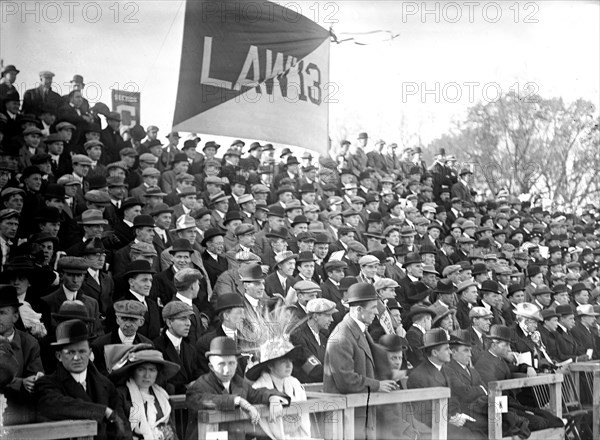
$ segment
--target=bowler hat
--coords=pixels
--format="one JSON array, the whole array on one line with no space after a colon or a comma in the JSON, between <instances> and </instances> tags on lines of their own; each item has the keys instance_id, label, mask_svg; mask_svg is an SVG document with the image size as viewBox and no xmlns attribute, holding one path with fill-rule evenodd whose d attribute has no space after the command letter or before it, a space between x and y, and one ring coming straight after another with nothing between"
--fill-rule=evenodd
<instances>
[{"instance_id":1,"label":"bowler hat","mask_svg":"<svg viewBox=\"0 0 600 440\"><path fill-rule=\"evenodd\" d=\"M60 200L63 201L65 200L65 190L63 185L55 184L48 184L44 197L46 200L55 198ZM58 208L53 208L56 209Z\"/></svg>"},{"instance_id":2,"label":"bowler hat","mask_svg":"<svg viewBox=\"0 0 600 440\"><path fill-rule=\"evenodd\" d=\"M516 292L523 291L524 291L524 287L519 284L512 284L508 287L508 291L507 296L509 297L516 293Z\"/></svg>"},{"instance_id":3,"label":"bowler hat","mask_svg":"<svg viewBox=\"0 0 600 440\"><path fill-rule=\"evenodd\" d=\"M54 236L47 232L39 232L41 233L32 234L29 238L29 243L42 243L50 241L54 244L55 248L58 246L58 238Z\"/></svg>"},{"instance_id":4,"label":"bowler hat","mask_svg":"<svg viewBox=\"0 0 600 440\"><path fill-rule=\"evenodd\" d=\"M227 212L223 220L223 224L225 225L230 222L234 220L243 220L243 216L239 210L233 210Z\"/></svg>"},{"instance_id":5,"label":"bowler hat","mask_svg":"<svg viewBox=\"0 0 600 440\"><path fill-rule=\"evenodd\" d=\"M245 307L242 296L236 293L228 293L218 296L214 310L216 312L218 312L234 308L241 308Z\"/></svg>"},{"instance_id":6,"label":"bowler hat","mask_svg":"<svg viewBox=\"0 0 600 440\"><path fill-rule=\"evenodd\" d=\"M386 334L381 336L378 342L380 346L383 346L386 351L392 352L407 351L409 347L408 341L404 338L398 335L394 334Z\"/></svg>"},{"instance_id":7,"label":"bowler hat","mask_svg":"<svg viewBox=\"0 0 600 440\"><path fill-rule=\"evenodd\" d=\"M250 282L259 281L264 279L264 275L261 266L257 263L253 263L239 268L239 274L242 282Z\"/></svg>"},{"instance_id":8,"label":"bowler hat","mask_svg":"<svg viewBox=\"0 0 600 440\"><path fill-rule=\"evenodd\" d=\"M41 222L56 223L61 223L60 213L59 209L55 207L51 206L46 206L41 209L35 219ZM62 186L60 187L64 190Z\"/></svg>"},{"instance_id":9,"label":"bowler hat","mask_svg":"<svg viewBox=\"0 0 600 440\"><path fill-rule=\"evenodd\" d=\"M436 315L436 312L432 309L431 308L419 305L415 305L410 308L410 309L407 315L407 319L410 320L415 316L423 314L427 314L431 316L432 320Z\"/></svg>"},{"instance_id":10,"label":"bowler hat","mask_svg":"<svg viewBox=\"0 0 600 440\"><path fill-rule=\"evenodd\" d=\"M377 300L378 298L377 292L372 284L362 282L353 284L348 288L347 296L346 300L348 304L352 304L357 302Z\"/></svg>"},{"instance_id":11,"label":"bowler hat","mask_svg":"<svg viewBox=\"0 0 600 440\"><path fill-rule=\"evenodd\" d=\"M16 288L13 285L3 284L0 287L0 308L5 307L11 306L18 307L22 305L18 300Z\"/></svg>"},{"instance_id":12,"label":"bowler hat","mask_svg":"<svg viewBox=\"0 0 600 440\"><path fill-rule=\"evenodd\" d=\"M536 296L544 294L549 294L553 295L554 291L550 289L547 285L542 284L537 286L533 292L531 292L531 296Z\"/></svg>"},{"instance_id":13,"label":"bowler hat","mask_svg":"<svg viewBox=\"0 0 600 440\"><path fill-rule=\"evenodd\" d=\"M156 205L153 210L150 214L152 217L157 216L163 213L172 213L175 211L174 210L164 203L159 203L161 204Z\"/></svg>"},{"instance_id":14,"label":"bowler hat","mask_svg":"<svg viewBox=\"0 0 600 440\"><path fill-rule=\"evenodd\" d=\"M144 214L136 216L133 220L133 228L148 227L154 228L155 224L153 218L149 215Z\"/></svg>"},{"instance_id":15,"label":"bowler hat","mask_svg":"<svg viewBox=\"0 0 600 440\"><path fill-rule=\"evenodd\" d=\"M297 259L296 257L296 262L297 264L305 262L315 262L316 260L313 253L310 251L304 251L299 253Z\"/></svg>"},{"instance_id":16,"label":"bowler hat","mask_svg":"<svg viewBox=\"0 0 600 440\"><path fill-rule=\"evenodd\" d=\"M87 322L91 322L96 321L94 317L89 316L87 309L85 305L82 301L78 300L65 300L61 305L59 311L56 313L51 313L51 317L58 322L62 322L68 320L74 319L78 319Z\"/></svg>"},{"instance_id":17,"label":"bowler hat","mask_svg":"<svg viewBox=\"0 0 600 440\"><path fill-rule=\"evenodd\" d=\"M412 264L421 264L422 260L418 252L411 252L406 255L403 265L405 267L406 267Z\"/></svg>"},{"instance_id":18,"label":"bowler hat","mask_svg":"<svg viewBox=\"0 0 600 440\"><path fill-rule=\"evenodd\" d=\"M209 350L204 354L207 358L211 356L238 356L241 354L238 349L236 342L232 339L228 337L224 336L220 336L215 338L211 341Z\"/></svg>"},{"instance_id":19,"label":"bowler hat","mask_svg":"<svg viewBox=\"0 0 600 440\"><path fill-rule=\"evenodd\" d=\"M510 328L503 325L496 324L491 326L490 330L488 335L484 335L489 339L499 340L511 343L512 341L512 334Z\"/></svg>"},{"instance_id":20,"label":"bowler hat","mask_svg":"<svg viewBox=\"0 0 600 440\"><path fill-rule=\"evenodd\" d=\"M50 344L58 349L68 345L73 344L91 339L89 334L87 325L81 319L72 319L59 323L56 329L56 341Z\"/></svg>"},{"instance_id":21,"label":"bowler hat","mask_svg":"<svg viewBox=\"0 0 600 440\"><path fill-rule=\"evenodd\" d=\"M480 290L482 292L490 292L498 294L500 294L500 291L498 283L492 280L486 280L482 282Z\"/></svg>"},{"instance_id":22,"label":"bowler hat","mask_svg":"<svg viewBox=\"0 0 600 440\"><path fill-rule=\"evenodd\" d=\"M341 279L338 289L338 290L342 292L346 292L350 287L358 282L357 278L355 277L349 276Z\"/></svg>"},{"instance_id":23,"label":"bowler hat","mask_svg":"<svg viewBox=\"0 0 600 440\"><path fill-rule=\"evenodd\" d=\"M224 236L225 234L222 230L215 228L209 228L204 234L204 236L201 242L201 245L205 247L207 242L208 241L213 238L217 236Z\"/></svg>"},{"instance_id":24,"label":"bowler hat","mask_svg":"<svg viewBox=\"0 0 600 440\"><path fill-rule=\"evenodd\" d=\"M129 197L122 201L120 209L120 212L124 212L125 210L134 206L139 206L143 207L144 203L134 197ZM135 223L135 219L138 217L134 218L134 225Z\"/></svg>"},{"instance_id":25,"label":"bowler hat","mask_svg":"<svg viewBox=\"0 0 600 440\"><path fill-rule=\"evenodd\" d=\"M560 317L560 316L556 311L556 310L551 308L549 309L545 309L541 311L541 316L544 321L549 320L555 317Z\"/></svg>"},{"instance_id":26,"label":"bowler hat","mask_svg":"<svg viewBox=\"0 0 600 440\"><path fill-rule=\"evenodd\" d=\"M424 334L423 339L423 344L420 348L422 349L434 347L441 345L448 344L450 343L450 339L447 334L445 330L440 328L438 328L429 330Z\"/></svg>"},{"instance_id":27,"label":"bowler hat","mask_svg":"<svg viewBox=\"0 0 600 440\"><path fill-rule=\"evenodd\" d=\"M178 252L187 252L191 253L195 252L190 242L186 239L181 238L174 241L172 247L169 251L170 254L173 255Z\"/></svg>"},{"instance_id":28,"label":"bowler hat","mask_svg":"<svg viewBox=\"0 0 600 440\"><path fill-rule=\"evenodd\" d=\"M126 281L130 278L139 274L155 274L155 272L152 268L149 262L145 260L135 260L128 265L124 274L123 277Z\"/></svg>"}]
</instances>

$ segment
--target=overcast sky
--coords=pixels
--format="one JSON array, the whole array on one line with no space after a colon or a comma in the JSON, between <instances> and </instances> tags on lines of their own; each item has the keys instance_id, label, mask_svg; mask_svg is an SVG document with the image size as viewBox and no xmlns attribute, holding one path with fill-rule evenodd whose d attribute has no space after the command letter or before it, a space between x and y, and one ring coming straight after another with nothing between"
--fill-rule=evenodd
<instances>
[{"instance_id":1,"label":"overcast sky","mask_svg":"<svg viewBox=\"0 0 600 440\"><path fill-rule=\"evenodd\" d=\"M562 96L567 102L582 97L600 105L600 10L598 1L480 2L429 2L404 2L387 1L294 2L291 6L329 29L330 25L341 40L346 34L384 30L400 36L390 41L383 33L361 38L362 46L349 42L331 45L330 81L337 90L330 105L330 133L334 140L363 131L391 142L419 134L425 144L448 130L453 121L464 117L466 109L476 101L494 99L497 93L526 86L545 97ZM5 64L15 64L21 71L17 82L27 89L35 86L40 69L56 72L55 82L61 87L76 73L83 75L88 86L86 93L91 103L100 100L110 105L110 88L118 88L142 91L142 125L157 124L165 135L172 125L179 66L185 5L182 1L99 2L19 2L1 1L3 22L0 26L0 56Z\"/></svg>"}]
</instances>

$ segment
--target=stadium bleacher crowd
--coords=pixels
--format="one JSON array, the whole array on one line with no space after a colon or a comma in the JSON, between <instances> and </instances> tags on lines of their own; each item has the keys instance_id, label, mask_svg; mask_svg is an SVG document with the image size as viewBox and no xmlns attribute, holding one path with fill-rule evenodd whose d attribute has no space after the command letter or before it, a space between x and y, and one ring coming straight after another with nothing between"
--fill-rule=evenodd
<instances>
[{"instance_id":1,"label":"stadium bleacher crowd","mask_svg":"<svg viewBox=\"0 0 600 440\"><path fill-rule=\"evenodd\" d=\"M474 190L473 171L442 150L426 165L419 147L402 149L381 140L370 146L367 132L341 142L336 158L305 153L300 157L270 144L238 140L227 146L193 136L184 141L178 132L162 133L156 125L122 130L120 114L83 99L84 78L74 75L70 93L63 97L52 91L53 72L40 71L40 85L20 95L13 85L20 70L10 64L2 69L0 87L0 353L13 361L2 362L3 425L78 418L98 421L98 438L197 439L196 410L204 408L246 411L259 436L309 438L312 424L308 417L280 425L282 408L295 400L307 400L302 384L323 383L324 392L344 394L439 386L451 388L448 426L449 438L487 438L487 382L555 370L566 363L600 358L600 211L591 203L579 213L545 210L537 199L503 190L488 200ZM408 418L398 416L407 409L399 407L356 413L355 438L367 438L377 422L377 438L418 438L430 429L431 408L415 404ZM509 398L509 411L502 417L505 433L527 439L531 431L562 425L562 421L538 407L526 392ZM168 396L185 393L189 412L188 432L176 432ZM248 426L240 422L229 427L229 438L244 438ZM255 404L269 404L272 418L262 421Z\"/></svg>"}]
</instances>

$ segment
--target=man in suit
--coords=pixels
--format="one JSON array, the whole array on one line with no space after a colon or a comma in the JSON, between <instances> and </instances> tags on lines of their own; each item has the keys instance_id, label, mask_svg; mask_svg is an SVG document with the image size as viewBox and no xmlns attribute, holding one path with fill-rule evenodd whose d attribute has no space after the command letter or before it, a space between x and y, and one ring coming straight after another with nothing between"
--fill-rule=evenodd
<instances>
[{"instance_id":1,"label":"man in suit","mask_svg":"<svg viewBox=\"0 0 600 440\"><path fill-rule=\"evenodd\" d=\"M218 278L214 288L214 294L211 300L214 303L221 296L228 293L236 293L243 297L245 292L244 284L242 280L241 281L240 271L244 270L245 266L253 264L260 264L260 259L257 255L250 253L240 252L237 256L238 263L241 265L236 269L230 269L222 273Z\"/></svg>"},{"instance_id":2,"label":"man in suit","mask_svg":"<svg viewBox=\"0 0 600 440\"><path fill-rule=\"evenodd\" d=\"M23 99L23 103L22 110L24 114L33 114L37 116L41 115L45 105L51 106L55 109L57 109L61 103L61 96L51 89L54 73L47 71L41 71L39 75L41 85L37 87L38 88L26 90Z\"/></svg>"},{"instance_id":3,"label":"man in suit","mask_svg":"<svg viewBox=\"0 0 600 440\"><path fill-rule=\"evenodd\" d=\"M599 313L595 313L592 304L578 306L576 310L577 314L577 321L571 332L577 342L579 347L579 351L583 351L587 354L591 353L590 359L598 359L599 355L597 352L596 338L594 333L596 321L596 317L600 315Z\"/></svg>"},{"instance_id":4,"label":"man in suit","mask_svg":"<svg viewBox=\"0 0 600 440\"><path fill-rule=\"evenodd\" d=\"M108 116L106 117L107 127L102 130L100 140L104 146L104 150L100 160L105 165L118 161L119 161L120 157L119 153L123 148L127 148L127 144L123 139L119 131L121 120L121 115L117 112L110 112Z\"/></svg>"},{"instance_id":5,"label":"man in suit","mask_svg":"<svg viewBox=\"0 0 600 440\"><path fill-rule=\"evenodd\" d=\"M154 221L154 229L155 233L153 238L152 243L158 255L161 255L163 251L172 245L171 235L169 233L169 229L172 222L173 209L172 209L167 205L162 203L154 207L150 214Z\"/></svg>"},{"instance_id":6,"label":"man in suit","mask_svg":"<svg viewBox=\"0 0 600 440\"><path fill-rule=\"evenodd\" d=\"M275 390L263 388L253 388L245 378L237 373L240 352L235 341L225 336L221 336L213 339L210 344L210 349L206 354L209 364L210 372L202 376L189 387L186 394L186 406L190 414L186 435L186 440L196 440L198 436L198 422L197 418L198 410L204 409L222 411L231 411L238 407L247 414L253 426L243 422L229 423L227 428L229 440L243 440L248 432L256 431L256 425L260 418L258 411L252 404L269 404L271 413L275 406L286 405L291 401L288 396Z\"/></svg>"},{"instance_id":7,"label":"man in suit","mask_svg":"<svg viewBox=\"0 0 600 440\"><path fill-rule=\"evenodd\" d=\"M397 296L396 298L399 304L406 310L410 309L410 304L408 298L414 296L416 291L415 284L420 281L423 275L423 267L420 255L416 252L411 252L406 255L403 265L406 271L407 276L398 282L399 286L397 290Z\"/></svg>"},{"instance_id":8,"label":"man in suit","mask_svg":"<svg viewBox=\"0 0 600 440\"><path fill-rule=\"evenodd\" d=\"M471 325L470 312L476 305L478 296L477 283L470 280L466 280L458 284L456 293L458 297L457 305L456 318L461 329L467 329Z\"/></svg>"},{"instance_id":9,"label":"man in suit","mask_svg":"<svg viewBox=\"0 0 600 440\"><path fill-rule=\"evenodd\" d=\"M186 268L178 270L174 277L174 285L176 292L171 301L180 301L192 307L193 313L190 317L190 329L187 336L188 341L195 346L199 338L206 330L208 326L208 315L200 312L198 308L193 302L198 297L198 293L200 289L200 281L203 277L200 271L190 268Z\"/></svg>"},{"instance_id":10,"label":"man in suit","mask_svg":"<svg viewBox=\"0 0 600 440\"><path fill-rule=\"evenodd\" d=\"M276 256L276 263L274 267L274 272L267 276L265 280L265 289L267 294L271 297L276 294L281 295L284 299L288 295L289 291L293 286L294 280L292 276L295 268L297 255L289 251L286 251Z\"/></svg>"},{"instance_id":11,"label":"man in suit","mask_svg":"<svg viewBox=\"0 0 600 440\"><path fill-rule=\"evenodd\" d=\"M346 394L372 392L388 392L398 389L398 385L392 380L375 380L375 368L374 359L371 348L375 343L366 331L378 312L377 301L378 297L373 285L366 283L356 283L349 287L347 294L347 302L350 308L349 312L335 328L328 340L325 352L323 386L326 393ZM360 411L355 413L355 438L375 438L375 408L367 408L366 412Z\"/></svg>"},{"instance_id":12,"label":"man in suit","mask_svg":"<svg viewBox=\"0 0 600 440\"><path fill-rule=\"evenodd\" d=\"M343 312L346 310L342 304L343 294L339 289L340 287L340 281L344 278L345 274L344 270L345 270L347 266L345 262L339 261L330 261L325 264L324 269L327 275L326 281L321 285L322 293L322 297L335 303L338 312ZM339 319L336 323L339 323Z\"/></svg>"},{"instance_id":13,"label":"man in suit","mask_svg":"<svg viewBox=\"0 0 600 440\"><path fill-rule=\"evenodd\" d=\"M128 287L128 292L115 292L115 299L131 300L140 302L146 307L147 311L144 316L144 322L138 329L139 333L152 340L160 334L161 322L161 317L158 304L154 299L149 296L152 285L152 277L155 273L148 261L142 259L134 261L128 265L124 274L123 278ZM115 317L114 311L114 306L108 315L109 325L114 327Z\"/></svg>"},{"instance_id":14,"label":"man in suit","mask_svg":"<svg viewBox=\"0 0 600 440\"><path fill-rule=\"evenodd\" d=\"M80 292L88 268L88 264L84 258L67 256L59 259L57 267L61 277L61 282L58 289L41 298L47 304L49 313L58 313L63 302L67 300L78 300L84 303L88 312L88 316L94 320L91 328L93 329L91 333L95 335L102 335L103 331L100 319L100 313L98 301ZM51 327L55 328L58 323L53 318Z\"/></svg>"},{"instance_id":15,"label":"man in suit","mask_svg":"<svg viewBox=\"0 0 600 440\"><path fill-rule=\"evenodd\" d=\"M16 246L12 241L16 237L19 226L20 213L14 209L0 209L0 271L7 262L8 262L11 256L11 253Z\"/></svg>"},{"instance_id":16,"label":"man in suit","mask_svg":"<svg viewBox=\"0 0 600 440\"><path fill-rule=\"evenodd\" d=\"M452 197L461 199L461 201L466 202L472 202L473 198L471 193L470 182L472 178L473 173L467 168L463 168L460 173L458 182L452 185L451 192Z\"/></svg>"},{"instance_id":17,"label":"man in suit","mask_svg":"<svg viewBox=\"0 0 600 440\"><path fill-rule=\"evenodd\" d=\"M495 325L491 327L489 337L489 347L475 363L475 368L479 373L484 383L495 381L505 380L513 378L513 373L525 373L529 376L535 376L536 373L534 368L525 364L521 364L517 366L509 367L509 363L504 359L509 359L510 353L510 346L512 335L508 327L500 325ZM519 416L524 417L529 421L529 429L533 431L537 430L564 426L562 420L548 412L540 409L527 406L521 404L514 398L509 395L508 400L508 404Z\"/></svg>"},{"instance_id":18,"label":"man in suit","mask_svg":"<svg viewBox=\"0 0 600 440\"><path fill-rule=\"evenodd\" d=\"M224 240L223 238L225 234L221 229L211 228L204 233L205 234L200 244L207 249L202 252L202 260L205 268L208 274L211 285L214 289L220 275L224 272L228 270L228 262L224 255Z\"/></svg>"},{"instance_id":19,"label":"man in suit","mask_svg":"<svg viewBox=\"0 0 600 440\"><path fill-rule=\"evenodd\" d=\"M122 272L131 262L131 255L130 257L131 246L136 243L141 242L152 245L154 237L156 233L154 229L155 225L153 218L148 215L138 215L133 218L131 225L135 239L114 253L114 271L116 275ZM159 269L158 259L157 257L153 263L153 269Z\"/></svg>"},{"instance_id":20,"label":"man in suit","mask_svg":"<svg viewBox=\"0 0 600 440\"><path fill-rule=\"evenodd\" d=\"M294 369L293 376L297 378L302 383L323 382L323 366L328 338L329 328L333 320L333 314L337 312L336 304L324 298L316 298L311 300L306 304L307 316L307 320L292 332L290 336L290 340L294 345L303 347L304 355L301 362L294 365Z\"/></svg>"},{"instance_id":21,"label":"man in suit","mask_svg":"<svg viewBox=\"0 0 600 440\"><path fill-rule=\"evenodd\" d=\"M143 304L138 301L128 300L122 300L114 303L114 311L116 318L117 327L111 328L109 332L93 341L91 347L94 353L94 363L101 374L108 375L104 353L104 345L117 344L133 345L143 343L152 344L152 341L143 335L138 333L138 329L143 325L147 309Z\"/></svg>"},{"instance_id":22,"label":"man in suit","mask_svg":"<svg viewBox=\"0 0 600 440\"><path fill-rule=\"evenodd\" d=\"M153 340L155 348L163 353L165 360L173 362L177 364L181 367L177 374L168 380L165 386L165 390L170 394L184 394L189 385L197 379L202 372L197 357L196 351L194 347L187 339L191 326L190 316L195 314L191 306L181 301L172 301L163 308L162 315L166 327L161 334Z\"/></svg>"},{"instance_id":23,"label":"man in suit","mask_svg":"<svg viewBox=\"0 0 600 440\"><path fill-rule=\"evenodd\" d=\"M213 327L201 336L195 345L201 367L204 372L209 372L209 362L205 355L209 348L212 340L221 336L226 336L234 340L240 346L241 335L239 331L243 325L245 317L245 305L242 296L237 293L225 293L217 299L214 310L218 318ZM245 371L247 363L247 358L240 358L238 364L238 371L242 376Z\"/></svg>"},{"instance_id":24,"label":"man in suit","mask_svg":"<svg viewBox=\"0 0 600 440\"><path fill-rule=\"evenodd\" d=\"M100 440L115 439L119 440L130 439L132 435L122 399L109 379L102 376L90 361L91 350L89 343L90 338L86 324L82 321L74 319L61 323L56 330L56 342L52 343L58 362L56 373L38 378L35 389L39 412L43 418L51 420L67 420L72 419L95 420L98 424L98 433L95 438Z\"/></svg>"},{"instance_id":25,"label":"man in suit","mask_svg":"<svg viewBox=\"0 0 600 440\"><path fill-rule=\"evenodd\" d=\"M468 329L472 346L472 353L473 363L476 363L479 358L485 350L485 338L489 331L492 324L493 315L488 310L483 307L473 307L469 312L470 325Z\"/></svg>"},{"instance_id":26,"label":"man in suit","mask_svg":"<svg viewBox=\"0 0 600 440\"><path fill-rule=\"evenodd\" d=\"M450 387L450 381L444 368L451 360L450 341L445 330L438 328L429 331L424 335L422 349L425 357L422 363L410 371L407 384L409 389L416 389L434 387ZM456 396L451 395L448 404L448 439L477 439L488 436L480 428L487 424L487 418L480 422L462 411L460 403ZM416 418L427 426L431 426L432 402L419 402L413 403Z\"/></svg>"},{"instance_id":27,"label":"man in suit","mask_svg":"<svg viewBox=\"0 0 600 440\"><path fill-rule=\"evenodd\" d=\"M553 308L540 311L544 323L539 327L539 330L542 342L545 347L547 353L551 360L556 363L559 362L559 356L556 335L559 319L559 315Z\"/></svg>"},{"instance_id":28,"label":"man in suit","mask_svg":"<svg viewBox=\"0 0 600 440\"><path fill-rule=\"evenodd\" d=\"M226 258L227 258L229 267L232 268L236 266L237 262L235 258L236 254L241 251L251 252L258 254L259 250L256 244L256 230L254 226L243 222L234 228L234 234L237 240L237 243L234 247L229 249L225 254Z\"/></svg>"},{"instance_id":29,"label":"man in suit","mask_svg":"<svg viewBox=\"0 0 600 440\"><path fill-rule=\"evenodd\" d=\"M106 250L101 240L97 237L87 241L84 245L82 255L88 266L80 292L96 300L99 304L101 317L105 317L113 302L114 284L111 274L104 271L106 258Z\"/></svg>"},{"instance_id":30,"label":"man in suit","mask_svg":"<svg viewBox=\"0 0 600 440\"><path fill-rule=\"evenodd\" d=\"M301 280L296 282L293 286L297 296L297 301L290 306L293 315L296 319L301 320L307 317L307 305L309 301L318 297L321 293L321 289L319 285L309 280Z\"/></svg>"},{"instance_id":31,"label":"man in suit","mask_svg":"<svg viewBox=\"0 0 600 440\"><path fill-rule=\"evenodd\" d=\"M413 368L419 365L424 359L421 349L425 333L431 329L432 321L436 315L435 311L429 308L417 305L411 308L407 316L407 321L412 322L411 326L406 332L406 339L409 345L409 348L406 354L407 360L412 364Z\"/></svg>"},{"instance_id":32,"label":"man in suit","mask_svg":"<svg viewBox=\"0 0 600 440\"><path fill-rule=\"evenodd\" d=\"M589 359L584 349L578 343L571 332L575 326L575 316L576 310L569 304L557 306L555 310L559 317L558 327L556 331L556 341L558 352L558 360L561 362L570 359L575 362L580 361L587 361Z\"/></svg>"},{"instance_id":33,"label":"man in suit","mask_svg":"<svg viewBox=\"0 0 600 440\"><path fill-rule=\"evenodd\" d=\"M15 328L15 324L19 318L19 307L23 305L18 299L16 288L12 285L0 285L0 337L4 338L9 341L12 345L17 363L17 371L13 381L2 389L2 393L7 400L9 411L3 414L3 420L9 424L15 424L34 423L35 415L32 410L30 402L36 381L44 372L40 355L40 347L36 339L28 333Z\"/></svg>"}]
</instances>

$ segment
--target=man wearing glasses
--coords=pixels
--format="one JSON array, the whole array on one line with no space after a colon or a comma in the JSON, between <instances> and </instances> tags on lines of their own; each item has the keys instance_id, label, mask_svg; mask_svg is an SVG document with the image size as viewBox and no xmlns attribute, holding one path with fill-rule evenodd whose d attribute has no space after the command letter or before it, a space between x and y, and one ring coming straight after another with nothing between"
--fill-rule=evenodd
<instances>
[{"instance_id":1,"label":"man wearing glasses","mask_svg":"<svg viewBox=\"0 0 600 440\"><path fill-rule=\"evenodd\" d=\"M89 343L90 338L86 324L82 320L74 319L65 321L59 324L56 330L56 342L51 344L55 349L58 362L56 373L38 378L35 389L38 399L38 408L42 416L51 420L84 419L96 420L98 424L98 434L95 439L126 439L131 438L129 423L125 423L125 414L122 399L109 379L101 375L90 360L91 349Z\"/></svg>"}]
</instances>

